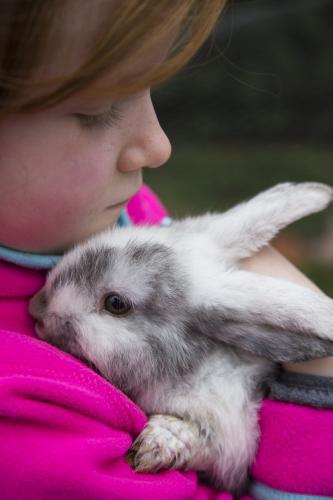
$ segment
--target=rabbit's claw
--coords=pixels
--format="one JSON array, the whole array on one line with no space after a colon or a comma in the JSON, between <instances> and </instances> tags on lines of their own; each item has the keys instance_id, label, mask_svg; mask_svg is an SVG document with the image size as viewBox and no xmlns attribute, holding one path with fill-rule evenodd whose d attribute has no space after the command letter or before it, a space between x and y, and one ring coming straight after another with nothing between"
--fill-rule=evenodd
<instances>
[{"instance_id":1,"label":"rabbit's claw","mask_svg":"<svg viewBox=\"0 0 333 500\"><path fill-rule=\"evenodd\" d=\"M154 415L149 421L142 432L134 442L127 456L127 460L137 472L154 472L163 469L185 469L190 467L194 444L197 439L197 431L195 425L179 418L167 415Z\"/></svg>"}]
</instances>

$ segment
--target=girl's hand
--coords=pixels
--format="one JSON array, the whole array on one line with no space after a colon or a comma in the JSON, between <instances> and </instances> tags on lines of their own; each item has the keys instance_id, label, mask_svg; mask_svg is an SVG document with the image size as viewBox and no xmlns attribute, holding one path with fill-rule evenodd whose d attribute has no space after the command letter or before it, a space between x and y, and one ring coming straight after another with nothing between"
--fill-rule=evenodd
<instances>
[{"instance_id":1,"label":"girl's hand","mask_svg":"<svg viewBox=\"0 0 333 500\"><path fill-rule=\"evenodd\" d=\"M243 260L242 267L245 270L257 273L288 280L323 294L323 292L283 256L272 247L270 246L264 249L254 256ZM293 363L288 363L283 365L286 370L324 376L333 376L333 357L328 357L305 362Z\"/></svg>"}]
</instances>

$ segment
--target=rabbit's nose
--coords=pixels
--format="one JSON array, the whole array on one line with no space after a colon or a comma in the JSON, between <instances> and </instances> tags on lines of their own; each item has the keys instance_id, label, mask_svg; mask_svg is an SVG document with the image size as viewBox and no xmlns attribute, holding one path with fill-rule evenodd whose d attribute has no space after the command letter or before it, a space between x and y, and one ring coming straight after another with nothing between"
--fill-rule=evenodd
<instances>
[{"instance_id":1,"label":"rabbit's nose","mask_svg":"<svg viewBox=\"0 0 333 500\"><path fill-rule=\"evenodd\" d=\"M37 320L41 320L47 306L47 300L46 293L44 289L41 289L37 294L33 296L31 300L29 302L29 314Z\"/></svg>"}]
</instances>

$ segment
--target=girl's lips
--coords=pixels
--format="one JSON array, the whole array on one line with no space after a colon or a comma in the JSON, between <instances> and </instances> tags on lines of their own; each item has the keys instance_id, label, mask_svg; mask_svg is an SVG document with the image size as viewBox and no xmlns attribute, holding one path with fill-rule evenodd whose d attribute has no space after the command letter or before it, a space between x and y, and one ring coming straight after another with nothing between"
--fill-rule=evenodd
<instances>
[{"instance_id":1,"label":"girl's lips","mask_svg":"<svg viewBox=\"0 0 333 500\"><path fill-rule=\"evenodd\" d=\"M113 204L106 207L106 210L120 208L127 204L132 197L136 194L138 193L141 188L141 184L140 187L132 194L126 199L116 204Z\"/></svg>"},{"instance_id":2,"label":"girl's lips","mask_svg":"<svg viewBox=\"0 0 333 500\"><path fill-rule=\"evenodd\" d=\"M123 207L129 200L130 199L127 199L123 201L116 204L110 205L107 207L106 206L106 210L110 209L114 209Z\"/></svg>"},{"instance_id":3,"label":"girl's lips","mask_svg":"<svg viewBox=\"0 0 333 500\"><path fill-rule=\"evenodd\" d=\"M120 208L127 204L131 198L139 192L142 186L142 184L140 184L140 186L126 199L116 204L113 204L106 207L106 210Z\"/></svg>"}]
</instances>

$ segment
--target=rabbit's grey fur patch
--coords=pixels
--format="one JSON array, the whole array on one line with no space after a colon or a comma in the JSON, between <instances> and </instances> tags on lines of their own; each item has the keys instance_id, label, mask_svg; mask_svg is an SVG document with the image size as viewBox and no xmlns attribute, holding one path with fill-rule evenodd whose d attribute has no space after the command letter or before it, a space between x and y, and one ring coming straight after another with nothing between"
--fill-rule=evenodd
<instances>
[{"instance_id":1,"label":"rabbit's grey fur patch","mask_svg":"<svg viewBox=\"0 0 333 500\"><path fill-rule=\"evenodd\" d=\"M274 373L276 362L302 360L333 354L333 301L328 297L289 282L242 271L239 261L266 245L280 229L299 218L325 208L332 199L332 188L316 183L290 184L286 183L275 187L222 214L212 214L176 221L169 227L128 227L106 231L71 250L49 274L45 288L31 300L30 311L39 321L37 332L39 336L92 364L105 377L131 397L151 418L133 446L130 455L131 464L138 470L152 471L164 468L192 468L201 472L217 487L238 493L245 484L248 468L254 458L259 434L258 413L266 380ZM115 316L106 310L104 299L111 292L125 296L133 306L124 316Z\"/></svg>"}]
</instances>

